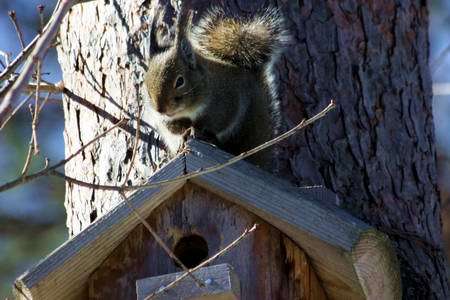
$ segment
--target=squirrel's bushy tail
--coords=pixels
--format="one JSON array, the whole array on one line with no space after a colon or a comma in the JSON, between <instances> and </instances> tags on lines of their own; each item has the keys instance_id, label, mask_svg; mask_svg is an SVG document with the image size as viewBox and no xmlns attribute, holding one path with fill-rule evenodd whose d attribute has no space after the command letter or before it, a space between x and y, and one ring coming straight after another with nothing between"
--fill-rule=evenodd
<instances>
[{"instance_id":1,"label":"squirrel's bushy tail","mask_svg":"<svg viewBox=\"0 0 450 300\"><path fill-rule=\"evenodd\" d=\"M221 8L213 8L206 13L201 19L198 25L193 28L191 39L193 46L201 50L200 52L209 56L214 59L230 64L249 69L255 69L263 67L275 59L285 46L289 40L282 16L276 8L269 8L257 14L253 17L241 19L226 12Z\"/></svg>"}]
</instances>

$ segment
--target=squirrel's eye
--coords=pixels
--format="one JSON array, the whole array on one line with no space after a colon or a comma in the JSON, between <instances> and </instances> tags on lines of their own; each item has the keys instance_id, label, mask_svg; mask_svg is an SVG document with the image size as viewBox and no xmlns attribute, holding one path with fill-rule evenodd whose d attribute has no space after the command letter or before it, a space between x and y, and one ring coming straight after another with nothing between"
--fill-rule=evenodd
<instances>
[{"instance_id":1,"label":"squirrel's eye","mask_svg":"<svg viewBox=\"0 0 450 300\"><path fill-rule=\"evenodd\" d=\"M183 87L185 82L183 76L179 75L176 80L175 83L175 88L178 88L176 89Z\"/></svg>"}]
</instances>

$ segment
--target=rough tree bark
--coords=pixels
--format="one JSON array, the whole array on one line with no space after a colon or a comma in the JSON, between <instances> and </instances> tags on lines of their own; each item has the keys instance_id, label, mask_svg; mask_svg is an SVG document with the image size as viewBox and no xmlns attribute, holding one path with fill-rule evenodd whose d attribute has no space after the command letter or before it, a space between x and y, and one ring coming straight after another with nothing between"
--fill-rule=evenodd
<instances>
[{"instance_id":1,"label":"rough tree bark","mask_svg":"<svg viewBox=\"0 0 450 300\"><path fill-rule=\"evenodd\" d=\"M339 204L355 215L390 235L395 244L401 265L404 295L406 299L450 298L447 279L445 255L442 251L439 198L437 190L433 119L431 109L431 81L428 68L428 13L425 1L411 0L381 1L331 0L297 1L278 0L275 4L283 11L293 42L276 68L280 84L284 129L290 128L303 118L312 115L334 98L338 105L337 111L304 132L279 146L276 172L298 185L322 184L339 194ZM150 47L149 30L153 22L172 25L175 12L169 0L105 0L76 5L66 18L60 32L59 57L68 94L64 100L66 154L72 153L122 116L135 116ZM105 137L65 167L68 175L93 183L122 184L130 162L133 142L133 122L124 130ZM68 184L66 195L67 223L72 236L121 201L117 193L92 190ZM143 182L164 160L164 154L151 128L144 126L142 139L129 184ZM268 1L226 1L232 9L248 14ZM191 5L201 12L210 5L207 1L194 0Z\"/></svg>"}]
</instances>

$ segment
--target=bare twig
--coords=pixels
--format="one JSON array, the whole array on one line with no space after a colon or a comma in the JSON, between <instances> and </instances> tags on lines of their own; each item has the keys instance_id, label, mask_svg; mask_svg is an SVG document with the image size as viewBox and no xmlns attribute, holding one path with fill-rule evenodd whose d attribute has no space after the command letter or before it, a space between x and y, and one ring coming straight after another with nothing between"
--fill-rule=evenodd
<instances>
[{"instance_id":1,"label":"bare twig","mask_svg":"<svg viewBox=\"0 0 450 300\"><path fill-rule=\"evenodd\" d=\"M4 66L3 62L2 64L5 69L6 69L9 64L9 54L7 52L0 50L0 56L2 56L5 62L6 66ZM1 77L0 80L1 82Z\"/></svg>"},{"instance_id":2,"label":"bare twig","mask_svg":"<svg viewBox=\"0 0 450 300\"><path fill-rule=\"evenodd\" d=\"M39 147L37 137L37 127L38 117L40 110L38 103L39 97L39 91L41 76L41 61L38 61L36 66L37 80L36 88L34 112L30 104L30 111L32 118L32 133L27 154L24 165L21 174L22 177L26 176L30 167L33 155L35 156L39 154ZM41 109L45 103L44 101L41 106Z\"/></svg>"},{"instance_id":3,"label":"bare twig","mask_svg":"<svg viewBox=\"0 0 450 300\"><path fill-rule=\"evenodd\" d=\"M35 49L33 49L31 56L27 61L18 77L6 95L2 102L0 102L0 127L4 122L4 121L16 105L16 103L21 93L22 88L26 85L31 74L35 63L39 60L42 61L58 30L59 26L65 15L72 5L79 1L71 0L61 0L55 12L51 18L48 25L41 36L36 43Z\"/></svg>"},{"instance_id":4,"label":"bare twig","mask_svg":"<svg viewBox=\"0 0 450 300\"><path fill-rule=\"evenodd\" d=\"M250 229L246 229L239 237L229 244L224 248L197 266L189 270L191 273L196 271L201 268L209 264L213 261L227 252L237 245L245 238L251 233L255 231L258 225L254 224ZM161 288L145 298L144 300L148 300L153 298L157 295L162 293L173 287L182 280L187 277L188 273L184 273L178 277L173 281L166 286Z\"/></svg>"},{"instance_id":5,"label":"bare twig","mask_svg":"<svg viewBox=\"0 0 450 300\"><path fill-rule=\"evenodd\" d=\"M37 4L37 9L39 17L40 23L40 27L38 32L40 35L43 31L44 27L44 18L43 13L45 6L41 4L39 4L38 6Z\"/></svg>"},{"instance_id":6,"label":"bare twig","mask_svg":"<svg viewBox=\"0 0 450 300\"><path fill-rule=\"evenodd\" d=\"M21 52L11 63L6 62L7 65L0 75L0 81L6 80L17 68L23 61L23 60L27 58L33 49L40 35L37 35Z\"/></svg>"},{"instance_id":7,"label":"bare twig","mask_svg":"<svg viewBox=\"0 0 450 300\"><path fill-rule=\"evenodd\" d=\"M93 143L106 135L114 129L124 124L126 120L122 118L120 121L110 128L104 132L100 134L83 146L71 155L52 166L48 167L48 166L44 167L42 170L29 175L23 176L4 184L0 186L0 192L13 188L21 184L29 182L43 176L50 174L54 174L53 171L60 167L64 165L76 156ZM118 190L120 189L115 189Z\"/></svg>"},{"instance_id":8,"label":"bare twig","mask_svg":"<svg viewBox=\"0 0 450 300\"><path fill-rule=\"evenodd\" d=\"M48 92L56 94L58 93L62 93L64 89L64 86L61 81L55 84L49 84L40 82L40 85L39 90L42 92ZM37 87L37 83L29 83L25 88L26 93L31 92L35 92Z\"/></svg>"},{"instance_id":9,"label":"bare twig","mask_svg":"<svg viewBox=\"0 0 450 300\"><path fill-rule=\"evenodd\" d=\"M431 64L431 70L432 74L435 74L439 68L440 67L441 67L446 59L450 53L450 43L449 43L438 56Z\"/></svg>"},{"instance_id":10,"label":"bare twig","mask_svg":"<svg viewBox=\"0 0 450 300\"><path fill-rule=\"evenodd\" d=\"M0 127L0 130L3 129L3 128L8 122L27 101L31 98L33 94L31 92L29 95L25 97L22 101L14 110L8 118L9 119L6 119L2 127Z\"/></svg>"},{"instance_id":11,"label":"bare twig","mask_svg":"<svg viewBox=\"0 0 450 300\"><path fill-rule=\"evenodd\" d=\"M323 117L335 107L334 101L331 101L329 105L323 110L314 116L306 120L304 120L296 126L290 130L267 142L237 156L233 157L224 163L220 163L207 168L202 169L171 179L163 180L151 183L139 185L131 186L104 185L88 183L68 176L55 170L56 168L51 169L46 172L42 172L39 176L53 175L62 178L71 183L85 187L95 189L115 191L127 191L164 186L194 178L203 175L214 172L228 166L233 164L250 156L279 142L291 136L300 130L308 126ZM0 187L0 192L16 186L22 183L22 182L15 180ZM37 177L34 177L29 180L35 179Z\"/></svg>"},{"instance_id":12,"label":"bare twig","mask_svg":"<svg viewBox=\"0 0 450 300\"><path fill-rule=\"evenodd\" d=\"M42 76L40 76L39 91L43 92L54 93L56 94L61 93L64 91L64 86L62 82L61 81L55 84L50 84L48 83L42 84ZM27 94L30 93L36 93L37 87L37 83L29 83L25 88L23 92ZM19 108L22 104L21 102L14 110L0 126L0 130L4 128L13 115L17 112L17 108ZM41 107L43 106L41 103ZM40 100L40 95L39 98Z\"/></svg>"},{"instance_id":13,"label":"bare twig","mask_svg":"<svg viewBox=\"0 0 450 300\"><path fill-rule=\"evenodd\" d=\"M16 13L13 9L12 11L9 11L8 14L12 22L18 36L18 37L22 50L25 48L25 45L22 32L19 26L17 19Z\"/></svg>"},{"instance_id":14,"label":"bare twig","mask_svg":"<svg viewBox=\"0 0 450 300\"><path fill-rule=\"evenodd\" d=\"M136 134L134 139L134 143L132 157L130 161L130 165L126 174L123 184L124 187L126 185L132 170L134 163L139 143L140 139L140 131L141 121L142 107L139 103L138 106L138 112L136 130Z\"/></svg>"},{"instance_id":15,"label":"bare twig","mask_svg":"<svg viewBox=\"0 0 450 300\"><path fill-rule=\"evenodd\" d=\"M129 201L123 190L119 191L119 192L126 203L140 221L147 229L156 241L164 251L186 271L190 273L188 269L170 249L152 228L149 224L132 205ZM137 152L138 146L139 144L142 107L138 102L138 109L136 131L136 135L134 139L134 143L132 156L130 161L130 165L127 171L122 187L126 186L127 182L132 170ZM191 274L192 278L200 287L204 285L201 281Z\"/></svg>"},{"instance_id":16,"label":"bare twig","mask_svg":"<svg viewBox=\"0 0 450 300\"><path fill-rule=\"evenodd\" d=\"M32 135L30 139L29 144L27 155L25 161L24 166L22 169L21 175L22 177L26 176L27 173L29 169L29 167L31 163L34 146L33 135ZM31 112L33 116L33 112L31 110Z\"/></svg>"},{"instance_id":17,"label":"bare twig","mask_svg":"<svg viewBox=\"0 0 450 300\"><path fill-rule=\"evenodd\" d=\"M37 63L36 68L37 79L35 101L35 110L33 114L32 125L32 131L34 155L37 155L39 152L39 145L37 137L37 126L39 114L39 107L38 103L40 92L41 70L41 65L42 61L38 59Z\"/></svg>"},{"instance_id":18,"label":"bare twig","mask_svg":"<svg viewBox=\"0 0 450 300\"><path fill-rule=\"evenodd\" d=\"M158 235L153 229L150 225L131 204L123 191L119 191L119 192L124 200L128 206L133 212L141 223L143 224L163 250L167 253L168 256L174 260L177 264L181 266L188 276L189 275L194 280L199 287L203 287L205 285L199 279L195 277L192 273L181 261L170 249Z\"/></svg>"},{"instance_id":19,"label":"bare twig","mask_svg":"<svg viewBox=\"0 0 450 300\"><path fill-rule=\"evenodd\" d=\"M41 106L40 104L38 111L38 113L39 115L42 110L44 106L48 101L50 97L51 94L50 91L41 103ZM39 99L40 101L40 98Z\"/></svg>"},{"instance_id":20,"label":"bare twig","mask_svg":"<svg viewBox=\"0 0 450 300\"><path fill-rule=\"evenodd\" d=\"M0 75L0 81L6 80L17 68L23 61L24 59L28 58L29 55L34 48L37 42L41 36L41 34L37 34L33 39L22 51L14 60L13 62L9 63L9 58L7 62L6 61L7 67L2 72ZM55 14L60 5L61 0L58 0L58 1L52 14L53 15ZM48 26L49 26L50 22L44 27L43 31L45 31Z\"/></svg>"}]
</instances>

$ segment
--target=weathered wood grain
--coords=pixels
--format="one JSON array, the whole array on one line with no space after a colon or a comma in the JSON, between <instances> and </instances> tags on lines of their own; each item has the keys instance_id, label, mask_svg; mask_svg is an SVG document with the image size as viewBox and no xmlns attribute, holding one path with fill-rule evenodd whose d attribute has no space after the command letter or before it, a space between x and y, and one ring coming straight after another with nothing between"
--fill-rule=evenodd
<instances>
[{"instance_id":1,"label":"weathered wood grain","mask_svg":"<svg viewBox=\"0 0 450 300\"><path fill-rule=\"evenodd\" d=\"M369 283L361 282L356 273L351 255L353 249L367 232L372 231L371 227L330 203L329 199L314 199L309 195L279 179L257 168L246 162L242 161L216 172L192 179L193 182L210 190L237 204L241 205L279 229L286 234L304 250L311 259L317 273L323 282L325 290L331 298L342 299L359 299L367 296L361 286ZM187 170L192 171L208 167L229 160L230 155L208 144L194 140L189 142L189 147L192 155L186 156ZM382 272L398 272L397 266L394 262L393 269L380 267L382 271L378 273L380 280L387 283L391 279L391 275ZM396 261L394 252L385 250L386 245L373 243L380 247L371 249L389 256L389 260ZM369 265L377 261L367 261ZM380 232L376 234L382 236Z\"/></svg>"},{"instance_id":2,"label":"weathered wood grain","mask_svg":"<svg viewBox=\"0 0 450 300\"><path fill-rule=\"evenodd\" d=\"M181 299L210 300L240 300L240 290L239 279L237 275L230 264L220 264L201 268L194 273L195 277L205 283L205 287L198 287L192 278L187 278L181 281L175 286L169 290L159 295L155 295L152 299L157 300L177 300ZM166 286L183 274L183 272L178 272L165 275L158 276L137 280L136 285L137 300L142 300L156 292L162 287Z\"/></svg>"},{"instance_id":3,"label":"weathered wood grain","mask_svg":"<svg viewBox=\"0 0 450 300\"><path fill-rule=\"evenodd\" d=\"M326 191L302 191L244 161L218 171L169 186L138 192L129 197L132 203L149 222L166 244L173 248L182 236L197 234L206 240L209 254L217 252L255 223L260 223L259 229L229 253L218 259L217 263L228 262L235 268L241 280L242 299L321 299L325 294L332 299L357 299L370 298L399 299L401 295L397 260L387 237L332 204L333 194ZM74 299L87 296L87 285L90 299L134 299L136 295L134 284L137 279L176 272L178 268L131 213L126 204L122 203L116 208L62 246L42 262L21 277L16 283L18 298L31 297L35 299ZM150 182L171 178L226 161L230 155L208 144L191 140L187 154L179 156L151 178Z\"/></svg>"},{"instance_id":4,"label":"weathered wood grain","mask_svg":"<svg viewBox=\"0 0 450 300\"><path fill-rule=\"evenodd\" d=\"M193 185L187 185L176 193L167 201L151 213L147 220L158 234L172 249L181 238L193 234L203 237L207 242L209 255L216 253L230 243L246 229L252 226L256 221L259 225L257 230L250 235L229 252L216 260L214 264L225 263L232 265L240 280L241 292L241 299L255 300L264 299L323 299L319 297L310 298L306 287L312 285L315 290L322 290L320 282L293 276L299 264L309 273L315 273L306 259L295 260L291 257L306 258L301 249L291 241L286 248L284 241L288 238L275 228L241 207L223 199L219 196ZM138 226L119 247L114 250L111 254L91 276L89 280L89 295L91 300L110 299L134 299L136 295L135 280L181 271L145 230L142 226ZM312 295L323 295L324 291ZM289 252L290 258L286 257Z\"/></svg>"},{"instance_id":5,"label":"weathered wood grain","mask_svg":"<svg viewBox=\"0 0 450 300\"><path fill-rule=\"evenodd\" d=\"M395 255L395 251L388 237L379 233L374 230L370 230L363 234L357 244L353 247L352 254L352 258L354 263L354 267L366 296L368 300L385 299L402 299L401 281L398 263L397 259Z\"/></svg>"}]
</instances>

